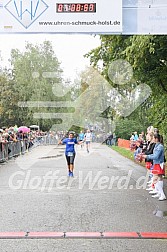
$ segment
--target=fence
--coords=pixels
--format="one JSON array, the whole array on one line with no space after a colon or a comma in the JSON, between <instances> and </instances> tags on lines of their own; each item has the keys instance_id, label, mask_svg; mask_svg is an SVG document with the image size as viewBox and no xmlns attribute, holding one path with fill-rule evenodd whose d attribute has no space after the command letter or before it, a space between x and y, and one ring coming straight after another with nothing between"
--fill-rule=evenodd
<instances>
[{"instance_id":1,"label":"fence","mask_svg":"<svg viewBox=\"0 0 167 252\"><path fill-rule=\"evenodd\" d=\"M41 144L46 145L53 145L58 144L58 140L56 136L52 135L46 135L42 137L41 136L41 140L40 137L38 140Z\"/></svg>"},{"instance_id":2,"label":"fence","mask_svg":"<svg viewBox=\"0 0 167 252\"><path fill-rule=\"evenodd\" d=\"M125 148L130 149L130 140L120 139L119 137L118 142L118 146L121 147Z\"/></svg>"},{"instance_id":3,"label":"fence","mask_svg":"<svg viewBox=\"0 0 167 252\"><path fill-rule=\"evenodd\" d=\"M6 161L11 158L14 157L18 156L25 153L27 150L28 152L29 144L27 140L21 140L23 141L9 142L1 142L0 145L0 162L2 162Z\"/></svg>"},{"instance_id":4,"label":"fence","mask_svg":"<svg viewBox=\"0 0 167 252\"><path fill-rule=\"evenodd\" d=\"M34 139L32 143L28 140L22 140L7 142L0 142L0 162L4 162L14 157L16 157L25 153L29 151L30 148L39 146L40 145L54 145L58 143L57 137L49 135L44 135L46 136L39 136Z\"/></svg>"}]
</instances>

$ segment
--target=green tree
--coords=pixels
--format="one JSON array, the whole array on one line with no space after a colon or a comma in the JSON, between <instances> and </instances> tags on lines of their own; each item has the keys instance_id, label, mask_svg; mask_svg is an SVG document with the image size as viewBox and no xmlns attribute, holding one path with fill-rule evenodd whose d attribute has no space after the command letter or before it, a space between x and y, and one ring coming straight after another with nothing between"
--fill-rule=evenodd
<instances>
[{"instance_id":1,"label":"green tree","mask_svg":"<svg viewBox=\"0 0 167 252\"><path fill-rule=\"evenodd\" d=\"M99 62L103 63L102 73L106 79L110 82L110 84L116 88L122 95L129 96L134 88L140 83L144 83L150 86L152 91L152 95L138 108L127 118L132 123L134 119L138 125L140 122L144 128L150 124L152 124L160 129L160 133L164 133L165 139L167 139L166 127L166 116L167 84L167 52L166 48L167 40L167 36L158 36L154 35L146 36L126 36L100 35L101 42L101 46L90 51L86 56L90 58L91 64L94 66L98 66ZM112 61L116 60L121 59L127 60L133 68L133 78L130 82L125 85L117 85L111 81L108 75L108 70Z\"/></svg>"},{"instance_id":2,"label":"green tree","mask_svg":"<svg viewBox=\"0 0 167 252\"><path fill-rule=\"evenodd\" d=\"M48 41L46 41L39 45L35 45L28 43L26 44L25 51L21 52L17 49L13 49L11 52L11 61L12 73L10 77L13 84L14 91L17 95L17 102L22 102L23 106L21 107L18 106L16 109L18 118L20 123L28 125L36 123L41 124L40 126L49 129L54 122L52 120L34 119L33 116L34 112L40 113L55 112L55 109L46 107L41 107L39 102L36 108L32 107L28 107L24 106L24 103L29 102L43 101L46 102L57 101L56 92L53 93L53 86L57 84L63 86L61 75L62 71L60 67L60 64L54 52L51 43Z\"/></svg>"}]
</instances>

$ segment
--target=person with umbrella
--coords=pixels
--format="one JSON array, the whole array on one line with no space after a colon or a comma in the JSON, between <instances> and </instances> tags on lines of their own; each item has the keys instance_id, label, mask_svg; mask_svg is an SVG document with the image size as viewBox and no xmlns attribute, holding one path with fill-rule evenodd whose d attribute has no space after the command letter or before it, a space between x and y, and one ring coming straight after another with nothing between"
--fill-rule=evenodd
<instances>
[{"instance_id":1,"label":"person with umbrella","mask_svg":"<svg viewBox=\"0 0 167 252\"><path fill-rule=\"evenodd\" d=\"M18 132L25 133L29 133L30 132L30 128L29 128L25 126L21 126L18 128Z\"/></svg>"}]
</instances>

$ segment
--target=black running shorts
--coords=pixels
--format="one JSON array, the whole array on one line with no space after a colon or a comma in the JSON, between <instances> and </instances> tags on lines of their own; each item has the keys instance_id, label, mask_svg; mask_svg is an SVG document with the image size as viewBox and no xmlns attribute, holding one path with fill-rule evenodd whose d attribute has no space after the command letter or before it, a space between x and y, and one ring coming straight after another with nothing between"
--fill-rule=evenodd
<instances>
[{"instance_id":1,"label":"black running shorts","mask_svg":"<svg viewBox=\"0 0 167 252\"><path fill-rule=\"evenodd\" d=\"M74 152L73 156L70 156L66 155L67 164L70 165L70 164L74 164L75 154Z\"/></svg>"}]
</instances>

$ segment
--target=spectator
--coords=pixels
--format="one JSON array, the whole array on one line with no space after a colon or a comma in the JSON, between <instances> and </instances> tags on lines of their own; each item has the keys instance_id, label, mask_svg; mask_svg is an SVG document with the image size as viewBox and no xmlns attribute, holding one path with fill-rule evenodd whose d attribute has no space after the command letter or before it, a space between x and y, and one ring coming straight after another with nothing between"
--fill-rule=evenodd
<instances>
[{"instance_id":1,"label":"spectator","mask_svg":"<svg viewBox=\"0 0 167 252\"><path fill-rule=\"evenodd\" d=\"M116 145L116 135L117 134L113 133L112 145Z\"/></svg>"},{"instance_id":2,"label":"spectator","mask_svg":"<svg viewBox=\"0 0 167 252\"><path fill-rule=\"evenodd\" d=\"M147 145L145 150L143 150L144 154L147 155L153 154L153 152L155 145L154 138L154 134L152 133L148 134L147 133L147 138L148 140ZM153 160L145 159L145 162L146 168L151 170L152 172L153 167ZM153 180L151 180L150 185L152 188L153 184ZM152 173L150 175L151 179L152 177Z\"/></svg>"},{"instance_id":3,"label":"spectator","mask_svg":"<svg viewBox=\"0 0 167 252\"><path fill-rule=\"evenodd\" d=\"M137 132L134 132L134 141L137 141L139 137L138 136Z\"/></svg>"},{"instance_id":4,"label":"spectator","mask_svg":"<svg viewBox=\"0 0 167 252\"><path fill-rule=\"evenodd\" d=\"M145 137L144 131L143 130L140 135L140 137L144 143Z\"/></svg>"},{"instance_id":5,"label":"spectator","mask_svg":"<svg viewBox=\"0 0 167 252\"><path fill-rule=\"evenodd\" d=\"M133 132L130 138L130 150L135 150L136 146L136 144L134 139L134 135Z\"/></svg>"},{"instance_id":6,"label":"spectator","mask_svg":"<svg viewBox=\"0 0 167 252\"><path fill-rule=\"evenodd\" d=\"M146 158L147 162L149 160L153 160L153 165L154 165L152 173L156 175L158 178L157 177L157 182L155 185L155 189L154 189L152 194L156 194L151 197L158 198L159 198L160 201L165 200L166 200L166 197L163 190L163 176L165 172L164 166L165 158L164 151L164 147L162 143L160 142L162 138L159 134L154 134L154 138L155 146L153 152L153 154L145 155L142 157Z\"/></svg>"},{"instance_id":7,"label":"spectator","mask_svg":"<svg viewBox=\"0 0 167 252\"><path fill-rule=\"evenodd\" d=\"M134 159L137 161L142 162L142 154L141 156L142 152L143 145L142 142L139 140L137 140L136 143L136 149L134 153Z\"/></svg>"},{"instance_id":8,"label":"spectator","mask_svg":"<svg viewBox=\"0 0 167 252\"><path fill-rule=\"evenodd\" d=\"M150 134L150 133L154 133L154 127L153 126L149 126L147 129L147 133Z\"/></svg>"},{"instance_id":9,"label":"spectator","mask_svg":"<svg viewBox=\"0 0 167 252\"><path fill-rule=\"evenodd\" d=\"M113 134L109 134L109 135L106 140L106 144L111 146L112 144Z\"/></svg>"}]
</instances>

